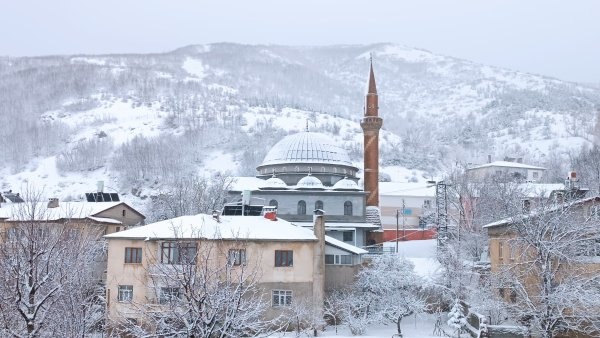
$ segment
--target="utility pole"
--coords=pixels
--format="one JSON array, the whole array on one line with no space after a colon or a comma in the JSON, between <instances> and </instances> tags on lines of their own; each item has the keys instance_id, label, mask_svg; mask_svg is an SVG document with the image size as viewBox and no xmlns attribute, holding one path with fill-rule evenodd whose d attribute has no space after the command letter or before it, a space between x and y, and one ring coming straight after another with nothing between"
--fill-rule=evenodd
<instances>
[{"instance_id":1,"label":"utility pole","mask_svg":"<svg viewBox=\"0 0 600 338\"><path fill-rule=\"evenodd\" d=\"M405 229L406 218L405 205L405 201L406 200L402 199L402 208L403 228L403 234L402 238L404 242L406 240Z\"/></svg>"}]
</instances>

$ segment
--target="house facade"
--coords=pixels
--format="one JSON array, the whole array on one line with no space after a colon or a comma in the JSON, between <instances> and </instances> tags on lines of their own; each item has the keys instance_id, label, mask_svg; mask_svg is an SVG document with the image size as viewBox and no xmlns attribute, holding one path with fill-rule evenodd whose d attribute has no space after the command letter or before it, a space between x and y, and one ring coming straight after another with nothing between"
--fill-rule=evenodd
<instances>
[{"instance_id":1,"label":"house facade","mask_svg":"<svg viewBox=\"0 0 600 338\"><path fill-rule=\"evenodd\" d=\"M275 318L297 301L322 305L325 290L346 282L362 262L361 256L365 251L325 236L323 215L317 215L312 229L303 228L281 219L266 218L262 216L214 216L201 214L193 216L184 216L104 236L108 240L107 297L107 316L112 323L125 319L140 321L140 307L154 306L158 312L161 308L161 294L177 289L177 296L185 291L176 279L165 280L157 277L172 269L177 271L187 264L209 271L215 271L213 280L225 280L224 270L233 274L254 273L256 286L261 290L263 299L268 301L269 306L265 314L267 318ZM194 258L193 262L183 262L172 257L182 257L184 248L186 253ZM326 272L332 269L339 273L327 279Z\"/></svg>"},{"instance_id":2,"label":"house facade","mask_svg":"<svg viewBox=\"0 0 600 338\"><path fill-rule=\"evenodd\" d=\"M510 180L518 180L534 182L539 182L543 180L544 174L546 168L524 164L518 161L513 162L507 161L496 161L467 168L467 173L473 180L480 181L493 177Z\"/></svg>"}]
</instances>

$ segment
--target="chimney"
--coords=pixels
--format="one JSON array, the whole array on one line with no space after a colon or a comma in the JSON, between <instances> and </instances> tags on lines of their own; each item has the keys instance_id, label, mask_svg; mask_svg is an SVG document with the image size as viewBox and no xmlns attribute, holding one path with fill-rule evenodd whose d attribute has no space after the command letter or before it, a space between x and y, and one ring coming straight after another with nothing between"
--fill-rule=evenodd
<instances>
[{"instance_id":1,"label":"chimney","mask_svg":"<svg viewBox=\"0 0 600 338\"><path fill-rule=\"evenodd\" d=\"M103 193L104 183L104 181L97 181L97 192L99 193Z\"/></svg>"},{"instance_id":2,"label":"chimney","mask_svg":"<svg viewBox=\"0 0 600 338\"><path fill-rule=\"evenodd\" d=\"M487 162L487 163L491 163L492 161L492 155L490 154L489 153L487 159L488 157Z\"/></svg>"},{"instance_id":3,"label":"chimney","mask_svg":"<svg viewBox=\"0 0 600 338\"><path fill-rule=\"evenodd\" d=\"M314 210L313 219L313 227L314 233L317 239L317 242L314 247L313 262L313 303L314 318L322 318L322 306L324 299L325 277L325 220L324 211L320 209Z\"/></svg>"},{"instance_id":4,"label":"chimney","mask_svg":"<svg viewBox=\"0 0 600 338\"><path fill-rule=\"evenodd\" d=\"M213 210L212 213L213 220L214 218L219 224L220 222L220 213L221 215L220 211L216 210Z\"/></svg>"},{"instance_id":5,"label":"chimney","mask_svg":"<svg viewBox=\"0 0 600 338\"><path fill-rule=\"evenodd\" d=\"M55 208L59 207L59 199L57 198L49 198L48 205L47 203L47 208Z\"/></svg>"}]
</instances>

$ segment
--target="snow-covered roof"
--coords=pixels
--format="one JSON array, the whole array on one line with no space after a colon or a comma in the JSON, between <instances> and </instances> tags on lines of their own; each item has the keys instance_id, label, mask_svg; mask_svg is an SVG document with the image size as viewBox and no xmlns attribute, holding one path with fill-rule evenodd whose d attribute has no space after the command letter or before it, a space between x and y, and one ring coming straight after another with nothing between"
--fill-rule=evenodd
<instances>
[{"instance_id":1,"label":"snow-covered roof","mask_svg":"<svg viewBox=\"0 0 600 338\"><path fill-rule=\"evenodd\" d=\"M316 163L333 164L354 167L346 151L337 145L332 138L321 133L309 132L300 132L285 137L273 146L268 152L260 166L279 164Z\"/></svg>"},{"instance_id":2,"label":"snow-covered roof","mask_svg":"<svg viewBox=\"0 0 600 338\"><path fill-rule=\"evenodd\" d=\"M564 184L561 183L557 184L532 183L524 183L519 185L520 189L525 196L532 198L536 198L540 197L549 198L552 192L558 190L564 190L565 188Z\"/></svg>"},{"instance_id":3,"label":"snow-covered roof","mask_svg":"<svg viewBox=\"0 0 600 338\"><path fill-rule=\"evenodd\" d=\"M118 224L122 224L122 222L111 218L99 217L90 216L86 218L99 222L104 223Z\"/></svg>"},{"instance_id":4,"label":"snow-covered roof","mask_svg":"<svg viewBox=\"0 0 600 338\"><path fill-rule=\"evenodd\" d=\"M152 240L165 239L233 239L287 241L312 241L317 239L312 231L292 224L282 219L272 221L261 216L220 216L220 223L210 215L199 214L191 216L183 216L150 224L111 234L105 236L105 238L132 238Z\"/></svg>"},{"instance_id":5,"label":"snow-covered roof","mask_svg":"<svg viewBox=\"0 0 600 338\"><path fill-rule=\"evenodd\" d=\"M300 179L297 184L295 188L297 189L310 190L319 189L317 190L322 190L325 188L321 181L316 177L309 174L308 175Z\"/></svg>"},{"instance_id":6,"label":"snow-covered roof","mask_svg":"<svg viewBox=\"0 0 600 338\"><path fill-rule=\"evenodd\" d=\"M352 190L357 191L361 190L356 182L347 178L342 178L344 179L340 180L333 185L332 189L335 190Z\"/></svg>"},{"instance_id":7,"label":"snow-covered roof","mask_svg":"<svg viewBox=\"0 0 600 338\"><path fill-rule=\"evenodd\" d=\"M285 182L281 179L274 176L265 181L262 188L260 189L277 189L281 190L286 189L288 188Z\"/></svg>"},{"instance_id":8,"label":"snow-covered roof","mask_svg":"<svg viewBox=\"0 0 600 338\"><path fill-rule=\"evenodd\" d=\"M424 183L402 182L379 182L379 192L380 196L395 196L418 197L435 197L435 185L428 184Z\"/></svg>"},{"instance_id":9,"label":"snow-covered roof","mask_svg":"<svg viewBox=\"0 0 600 338\"><path fill-rule=\"evenodd\" d=\"M546 168L535 166L525 164L516 162L502 161L497 161L489 163L488 163L481 165L476 166L466 169L470 170L491 167L497 167L518 168L525 169L542 170L546 170Z\"/></svg>"},{"instance_id":10,"label":"snow-covered roof","mask_svg":"<svg viewBox=\"0 0 600 338\"><path fill-rule=\"evenodd\" d=\"M566 203L559 203L554 206L550 208L541 208L532 210L530 213L524 214L520 214L497 221L486 224L481 227L485 228L490 228L507 225L513 223L523 221L536 216L541 215L561 209L567 208L593 201L600 202L600 196L594 196Z\"/></svg>"},{"instance_id":11,"label":"snow-covered roof","mask_svg":"<svg viewBox=\"0 0 600 338\"><path fill-rule=\"evenodd\" d=\"M354 254L364 254L368 253L368 251L361 248L359 248L353 245L348 244L336 239L329 236L325 236L325 241L327 245L330 245L346 251L350 252Z\"/></svg>"},{"instance_id":12,"label":"snow-covered roof","mask_svg":"<svg viewBox=\"0 0 600 338\"><path fill-rule=\"evenodd\" d=\"M15 203L4 205L0 208L0 218L11 220L55 220L67 218L87 218L95 215L101 212L121 204L127 204L123 202L60 202L58 207L54 208L47 208L47 202L25 202L23 203Z\"/></svg>"},{"instance_id":13,"label":"snow-covered roof","mask_svg":"<svg viewBox=\"0 0 600 338\"><path fill-rule=\"evenodd\" d=\"M326 229L337 229L335 230L348 229L362 228L371 229L378 229L378 226L371 223L360 222L348 222L334 223L326 221L325 225ZM303 227L312 227L314 223L310 222L293 222L293 224Z\"/></svg>"}]
</instances>

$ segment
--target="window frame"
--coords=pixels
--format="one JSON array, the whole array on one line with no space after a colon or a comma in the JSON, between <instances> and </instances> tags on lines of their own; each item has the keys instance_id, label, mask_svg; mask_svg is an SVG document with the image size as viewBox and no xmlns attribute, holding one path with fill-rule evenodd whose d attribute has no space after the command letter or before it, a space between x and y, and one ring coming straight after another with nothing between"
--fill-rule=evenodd
<instances>
[{"instance_id":1,"label":"window frame","mask_svg":"<svg viewBox=\"0 0 600 338\"><path fill-rule=\"evenodd\" d=\"M293 291L291 290L272 290L272 307L289 307L292 305L293 299Z\"/></svg>"},{"instance_id":2,"label":"window frame","mask_svg":"<svg viewBox=\"0 0 600 338\"><path fill-rule=\"evenodd\" d=\"M233 248L228 250L227 260L227 264L230 266L246 266L247 262L246 249L242 248Z\"/></svg>"},{"instance_id":3,"label":"window frame","mask_svg":"<svg viewBox=\"0 0 600 338\"><path fill-rule=\"evenodd\" d=\"M350 201L345 201L344 204L344 216L353 216L353 203Z\"/></svg>"},{"instance_id":4,"label":"window frame","mask_svg":"<svg viewBox=\"0 0 600 338\"><path fill-rule=\"evenodd\" d=\"M160 287L159 292L159 304L167 304L172 303L172 302L181 300L182 296L182 291L180 287Z\"/></svg>"},{"instance_id":5,"label":"window frame","mask_svg":"<svg viewBox=\"0 0 600 338\"><path fill-rule=\"evenodd\" d=\"M133 294L134 290L133 289L133 285L118 285L118 288L117 299L119 303L131 303L133 300Z\"/></svg>"},{"instance_id":6,"label":"window frame","mask_svg":"<svg viewBox=\"0 0 600 338\"><path fill-rule=\"evenodd\" d=\"M319 210L324 210L324 202L320 200L317 200L315 203L315 210L321 209Z\"/></svg>"},{"instance_id":7,"label":"window frame","mask_svg":"<svg viewBox=\"0 0 600 338\"><path fill-rule=\"evenodd\" d=\"M293 267L293 250L275 250L274 259L274 266L277 267Z\"/></svg>"},{"instance_id":8,"label":"window frame","mask_svg":"<svg viewBox=\"0 0 600 338\"><path fill-rule=\"evenodd\" d=\"M163 241L160 246L160 259L162 264L181 265L196 264L197 248L197 243L190 241Z\"/></svg>"},{"instance_id":9,"label":"window frame","mask_svg":"<svg viewBox=\"0 0 600 338\"><path fill-rule=\"evenodd\" d=\"M343 231L342 234L342 241L345 242L354 242L354 231ZM347 238L349 234L349 239L347 239Z\"/></svg>"},{"instance_id":10,"label":"window frame","mask_svg":"<svg viewBox=\"0 0 600 338\"><path fill-rule=\"evenodd\" d=\"M125 252L124 263L127 264L140 264L142 263L143 255L142 248L138 247L125 247Z\"/></svg>"},{"instance_id":11,"label":"window frame","mask_svg":"<svg viewBox=\"0 0 600 338\"><path fill-rule=\"evenodd\" d=\"M306 215L306 202L303 200L299 200L297 206L297 214L300 215Z\"/></svg>"}]
</instances>

